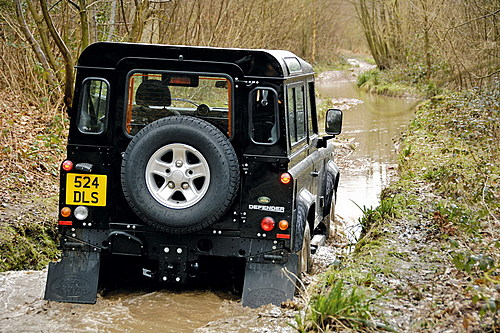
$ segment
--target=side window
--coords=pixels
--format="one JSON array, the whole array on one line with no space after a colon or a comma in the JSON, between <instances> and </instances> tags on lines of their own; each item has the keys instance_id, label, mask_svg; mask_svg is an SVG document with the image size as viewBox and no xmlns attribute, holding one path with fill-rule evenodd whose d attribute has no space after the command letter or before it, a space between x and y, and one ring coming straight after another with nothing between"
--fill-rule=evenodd
<instances>
[{"instance_id":1,"label":"side window","mask_svg":"<svg viewBox=\"0 0 500 333\"><path fill-rule=\"evenodd\" d=\"M304 94L304 90L303 86L295 87L295 102L296 112L297 134L297 142L306 137L306 114Z\"/></svg>"},{"instance_id":2,"label":"side window","mask_svg":"<svg viewBox=\"0 0 500 333\"><path fill-rule=\"evenodd\" d=\"M290 87L287 89L287 93L288 121L288 130L290 140L292 144L296 142L297 142L295 112L295 111L294 88Z\"/></svg>"},{"instance_id":3,"label":"side window","mask_svg":"<svg viewBox=\"0 0 500 333\"><path fill-rule=\"evenodd\" d=\"M250 92L250 106L251 118L250 131L252 140L257 143L266 144L274 144L278 139L277 112L278 106L278 100L277 93L275 90L267 88L256 88Z\"/></svg>"},{"instance_id":4,"label":"side window","mask_svg":"<svg viewBox=\"0 0 500 333\"><path fill-rule=\"evenodd\" d=\"M315 107L316 109L315 100L315 94L314 83L309 81L308 86L308 96L307 100L308 120L308 125L309 135L313 135L314 133L318 133L316 118L316 112L313 112L313 107L315 111Z\"/></svg>"},{"instance_id":5,"label":"side window","mask_svg":"<svg viewBox=\"0 0 500 333\"><path fill-rule=\"evenodd\" d=\"M108 105L109 89L108 83L102 79L92 78L84 80L81 98L81 102L78 125L79 130L83 133L98 134L102 133L105 129Z\"/></svg>"},{"instance_id":6,"label":"side window","mask_svg":"<svg viewBox=\"0 0 500 333\"><path fill-rule=\"evenodd\" d=\"M295 143L300 141L306 137L306 114L304 93L304 89L302 85L295 86L287 88L288 123L289 135L290 141L292 145Z\"/></svg>"}]
</instances>

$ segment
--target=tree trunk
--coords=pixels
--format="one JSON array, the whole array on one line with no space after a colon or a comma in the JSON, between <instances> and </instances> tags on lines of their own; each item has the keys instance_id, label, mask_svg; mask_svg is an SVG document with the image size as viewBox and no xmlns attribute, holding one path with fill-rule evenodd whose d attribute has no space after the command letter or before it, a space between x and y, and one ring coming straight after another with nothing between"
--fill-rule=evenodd
<instances>
[{"instance_id":1,"label":"tree trunk","mask_svg":"<svg viewBox=\"0 0 500 333\"><path fill-rule=\"evenodd\" d=\"M47 79L48 83L52 86L57 86L57 80L53 73L46 56L37 40L36 40L31 32L28 27L26 21L24 17L23 12L21 5L21 0L15 0L16 8L16 12L20 26L21 30L31 46L37 58L41 64L44 70L47 75Z\"/></svg>"},{"instance_id":2,"label":"tree trunk","mask_svg":"<svg viewBox=\"0 0 500 333\"><path fill-rule=\"evenodd\" d=\"M48 12L47 5L47 0L40 0L40 3L44 19L46 23L50 33L63 57L64 61L65 72L64 93L64 103L67 108L71 108L72 104L72 92L74 80L73 77L73 60L71 54L66 45L55 28L52 20Z\"/></svg>"},{"instance_id":3,"label":"tree trunk","mask_svg":"<svg viewBox=\"0 0 500 333\"><path fill-rule=\"evenodd\" d=\"M86 48L89 44L89 25L88 12L87 7L86 0L79 0L79 14L80 18L81 40L81 48L82 50Z\"/></svg>"},{"instance_id":4,"label":"tree trunk","mask_svg":"<svg viewBox=\"0 0 500 333\"><path fill-rule=\"evenodd\" d=\"M117 2L119 0L112 0L111 2L111 6L109 22L108 31L106 40L111 41L113 40L114 31L116 22L115 23L116 18Z\"/></svg>"}]
</instances>

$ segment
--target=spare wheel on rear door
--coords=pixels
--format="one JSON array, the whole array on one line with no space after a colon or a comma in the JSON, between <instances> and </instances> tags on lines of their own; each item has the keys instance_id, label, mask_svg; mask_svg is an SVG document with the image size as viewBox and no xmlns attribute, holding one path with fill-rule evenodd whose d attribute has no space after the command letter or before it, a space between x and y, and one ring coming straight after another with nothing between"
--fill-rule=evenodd
<instances>
[{"instance_id":1,"label":"spare wheel on rear door","mask_svg":"<svg viewBox=\"0 0 500 333\"><path fill-rule=\"evenodd\" d=\"M204 120L187 116L173 116L160 119L146 126L135 135L124 153L121 169L121 178L124 194L133 211L147 224L157 229L171 233L187 233L200 230L219 220L231 204L237 192L239 181L239 166L236 154L227 137L217 128Z\"/></svg>"}]
</instances>

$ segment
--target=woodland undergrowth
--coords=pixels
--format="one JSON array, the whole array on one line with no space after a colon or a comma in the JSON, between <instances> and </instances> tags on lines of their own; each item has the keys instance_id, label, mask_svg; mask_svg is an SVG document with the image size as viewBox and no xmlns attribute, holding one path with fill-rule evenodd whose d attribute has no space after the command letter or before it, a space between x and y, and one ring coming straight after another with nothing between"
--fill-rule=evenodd
<instances>
[{"instance_id":1,"label":"woodland undergrowth","mask_svg":"<svg viewBox=\"0 0 500 333\"><path fill-rule=\"evenodd\" d=\"M59 165L64 157L67 137L68 118L63 110L62 101L55 102L51 96L34 96L27 93L24 96L22 90L0 91L0 251L0 271L19 269L42 269L50 259L54 259L57 255L56 242L57 195L59 176Z\"/></svg>"}]
</instances>

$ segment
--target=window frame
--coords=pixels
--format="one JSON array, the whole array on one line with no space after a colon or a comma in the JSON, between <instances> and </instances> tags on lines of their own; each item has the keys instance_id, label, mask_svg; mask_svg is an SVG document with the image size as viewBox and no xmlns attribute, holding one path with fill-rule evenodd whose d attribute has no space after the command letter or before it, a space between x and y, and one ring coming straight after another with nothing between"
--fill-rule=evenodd
<instances>
[{"instance_id":1,"label":"window frame","mask_svg":"<svg viewBox=\"0 0 500 333\"><path fill-rule=\"evenodd\" d=\"M108 124L109 112L110 100L111 86L108 80L104 78L100 77L87 77L82 81L81 85L81 92L79 98L79 102L77 119L76 123L78 131L83 134L88 135L100 135L107 131ZM98 132L84 131L81 126L82 114L84 104L88 103L85 98L85 94L89 88L88 81L90 85L90 81L101 81L106 85L107 89L105 105L104 120L102 130Z\"/></svg>"},{"instance_id":2,"label":"window frame","mask_svg":"<svg viewBox=\"0 0 500 333\"><path fill-rule=\"evenodd\" d=\"M249 136L251 140L254 144L263 145L273 145L277 143L279 139L280 135L279 116L279 105L278 101L279 97L278 92L274 88L262 86L258 86L253 89L248 93L249 99L249 125L248 130ZM254 124L253 119L255 102L253 98L251 98L252 94L258 90L267 90L272 92L275 96L274 103L274 123L276 127L276 136L274 141L270 142L261 142L254 140L253 133Z\"/></svg>"},{"instance_id":3,"label":"window frame","mask_svg":"<svg viewBox=\"0 0 500 333\"><path fill-rule=\"evenodd\" d=\"M308 136L308 126L307 103L306 99L308 95L306 92L305 86L303 81L289 83L285 86L286 94L286 107L287 129L287 139L291 148L296 146L302 143L307 140ZM297 124L297 109L296 88L301 88L302 94L302 104L304 112L304 136L300 138L298 137ZM290 110L289 106L290 88L293 92L293 104L294 124L293 122L295 137L293 140L297 140L292 143L292 139L290 130L291 123L290 122Z\"/></svg>"},{"instance_id":4,"label":"window frame","mask_svg":"<svg viewBox=\"0 0 500 333\"><path fill-rule=\"evenodd\" d=\"M318 120L318 111L316 108L315 84L313 80L306 82L307 88L307 99L306 104L308 109L307 113L308 117L308 131L311 130L313 131L307 134L310 137L319 135ZM314 108L315 111L313 115L312 110Z\"/></svg>"}]
</instances>

